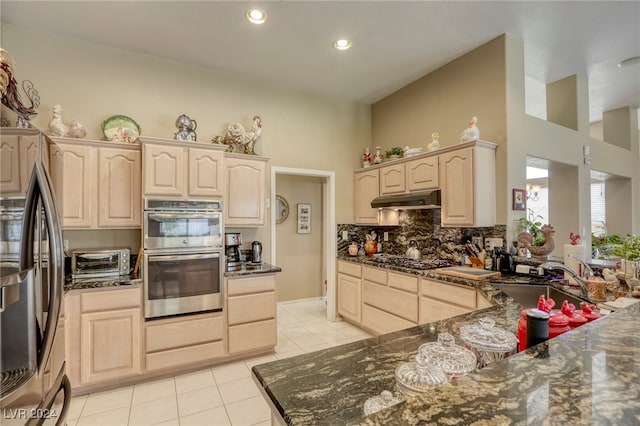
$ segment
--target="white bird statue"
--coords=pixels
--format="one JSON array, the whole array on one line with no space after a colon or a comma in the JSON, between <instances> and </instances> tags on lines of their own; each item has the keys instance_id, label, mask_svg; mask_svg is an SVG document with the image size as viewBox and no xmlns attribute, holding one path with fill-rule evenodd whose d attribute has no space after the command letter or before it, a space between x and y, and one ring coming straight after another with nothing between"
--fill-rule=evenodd
<instances>
[{"instance_id":1,"label":"white bird statue","mask_svg":"<svg viewBox=\"0 0 640 426\"><path fill-rule=\"evenodd\" d=\"M467 128L460 134L460 143L469 142L473 142L479 140L479 130L477 124L478 119L474 116L468 124Z\"/></svg>"},{"instance_id":2,"label":"white bird statue","mask_svg":"<svg viewBox=\"0 0 640 426\"><path fill-rule=\"evenodd\" d=\"M57 104L53 107L53 117L49 123L49 127L52 136L57 137L67 137L69 132L69 126L63 123L61 113L62 113L62 109L61 105Z\"/></svg>"}]
</instances>

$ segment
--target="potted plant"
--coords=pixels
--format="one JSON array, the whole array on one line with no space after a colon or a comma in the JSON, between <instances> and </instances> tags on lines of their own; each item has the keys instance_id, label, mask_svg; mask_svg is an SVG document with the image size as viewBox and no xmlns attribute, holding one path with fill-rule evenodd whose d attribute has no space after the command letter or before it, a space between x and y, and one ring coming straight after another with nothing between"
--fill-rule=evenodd
<instances>
[{"instance_id":1,"label":"potted plant","mask_svg":"<svg viewBox=\"0 0 640 426\"><path fill-rule=\"evenodd\" d=\"M518 223L521 230L529 232L533 238L533 246L543 246L545 242L545 238L542 232L542 222L539 220L544 219L539 215L535 215L534 217L534 213L530 208L528 212L528 217L519 218Z\"/></svg>"},{"instance_id":2,"label":"potted plant","mask_svg":"<svg viewBox=\"0 0 640 426\"><path fill-rule=\"evenodd\" d=\"M404 153L403 149L399 147L394 147L384 152L387 159L402 158Z\"/></svg>"}]
</instances>

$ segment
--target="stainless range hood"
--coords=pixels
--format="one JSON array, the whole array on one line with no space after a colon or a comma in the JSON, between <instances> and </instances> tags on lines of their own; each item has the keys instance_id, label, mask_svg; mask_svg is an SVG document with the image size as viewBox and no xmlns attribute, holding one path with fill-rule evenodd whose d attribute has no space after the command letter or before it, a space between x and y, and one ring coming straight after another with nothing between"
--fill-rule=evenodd
<instances>
[{"instance_id":1,"label":"stainless range hood","mask_svg":"<svg viewBox=\"0 0 640 426\"><path fill-rule=\"evenodd\" d=\"M371 208L394 209L400 209L404 210L415 209L434 209L441 208L441 192L440 189L425 191L377 197L371 201Z\"/></svg>"}]
</instances>

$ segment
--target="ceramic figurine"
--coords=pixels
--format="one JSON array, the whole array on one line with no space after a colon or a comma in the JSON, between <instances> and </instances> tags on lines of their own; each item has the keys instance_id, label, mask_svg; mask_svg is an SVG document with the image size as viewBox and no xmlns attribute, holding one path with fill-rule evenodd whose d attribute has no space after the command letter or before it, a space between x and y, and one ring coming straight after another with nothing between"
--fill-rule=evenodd
<instances>
[{"instance_id":1,"label":"ceramic figurine","mask_svg":"<svg viewBox=\"0 0 640 426\"><path fill-rule=\"evenodd\" d=\"M440 136L438 132L434 132L431 136L432 136L432 141L428 146L428 152L430 152L436 150L440 148L439 138Z\"/></svg>"},{"instance_id":2,"label":"ceramic figurine","mask_svg":"<svg viewBox=\"0 0 640 426\"><path fill-rule=\"evenodd\" d=\"M460 134L460 143L477 141L479 138L479 130L477 124L478 119L474 116L468 124L467 128Z\"/></svg>"},{"instance_id":3,"label":"ceramic figurine","mask_svg":"<svg viewBox=\"0 0 640 426\"><path fill-rule=\"evenodd\" d=\"M76 120L72 120L68 130L68 136L72 138L77 138L81 139L86 137L87 133L87 129Z\"/></svg>"},{"instance_id":4,"label":"ceramic figurine","mask_svg":"<svg viewBox=\"0 0 640 426\"><path fill-rule=\"evenodd\" d=\"M215 143L228 145L227 152L235 152L237 147L240 147L242 153L255 155L255 144L261 138L262 120L260 116L254 116L251 130L247 132L241 124L237 122L230 123L227 129L227 134L224 136L214 136L211 142Z\"/></svg>"},{"instance_id":5,"label":"ceramic figurine","mask_svg":"<svg viewBox=\"0 0 640 426\"><path fill-rule=\"evenodd\" d=\"M187 141L196 141L197 137L195 130L197 128L197 124L196 120L192 119L186 115L182 113L176 120L175 124L179 131L174 134L174 140Z\"/></svg>"},{"instance_id":6,"label":"ceramic figurine","mask_svg":"<svg viewBox=\"0 0 640 426\"><path fill-rule=\"evenodd\" d=\"M369 167L371 164L371 154L369 150L369 147L366 147L364 152L362 155L362 163L363 167Z\"/></svg>"},{"instance_id":7,"label":"ceramic figurine","mask_svg":"<svg viewBox=\"0 0 640 426\"><path fill-rule=\"evenodd\" d=\"M60 104L56 104L53 108L51 121L49 123L49 127L52 136L57 137L67 137L69 132L69 126L63 123L61 114L63 109Z\"/></svg>"},{"instance_id":8,"label":"ceramic figurine","mask_svg":"<svg viewBox=\"0 0 640 426\"><path fill-rule=\"evenodd\" d=\"M378 164L382 163L384 158L382 153L381 152L381 147L379 146L376 147L376 153L375 151L373 162L374 164Z\"/></svg>"},{"instance_id":9,"label":"ceramic figurine","mask_svg":"<svg viewBox=\"0 0 640 426\"><path fill-rule=\"evenodd\" d=\"M544 246L533 246L533 238L531 233L525 231L518 233L517 241L535 257L546 259L549 254L554 250L555 246L553 236L555 232L554 228L550 225L545 224L540 228L545 238Z\"/></svg>"}]
</instances>

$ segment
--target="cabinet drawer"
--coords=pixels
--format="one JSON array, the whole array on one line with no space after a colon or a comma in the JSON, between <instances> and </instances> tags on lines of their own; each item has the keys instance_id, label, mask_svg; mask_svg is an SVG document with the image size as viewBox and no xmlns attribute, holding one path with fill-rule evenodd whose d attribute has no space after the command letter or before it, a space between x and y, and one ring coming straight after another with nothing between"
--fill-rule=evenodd
<instances>
[{"instance_id":1,"label":"cabinet drawer","mask_svg":"<svg viewBox=\"0 0 640 426\"><path fill-rule=\"evenodd\" d=\"M475 289L456 285L428 280L423 279L421 282L421 295L472 309L472 310L476 308L476 293Z\"/></svg>"},{"instance_id":2,"label":"cabinet drawer","mask_svg":"<svg viewBox=\"0 0 640 426\"><path fill-rule=\"evenodd\" d=\"M356 263L342 262L338 262L338 272L349 275L359 277L361 277L361 265L355 264Z\"/></svg>"},{"instance_id":3,"label":"cabinet drawer","mask_svg":"<svg viewBox=\"0 0 640 426\"><path fill-rule=\"evenodd\" d=\"M195 363L225 356L223 341L219 341L209 343L181 348L158 352L146 355L146 371L154 371L179 366L183 366L189 363Z\"/></svg>"},{"instance_id":4,"label":"cabinet drawer","mask_svg":"<svg viewBox=\"0 0 640 426\"><path fill-rule=\"evenodd\" d=\"M474 309L458 306L437 300L424 297L420 297L420 319L419 323L422 324L445 319L471 312Z\"/></svg>"},{"instance_id":5,"label":"cabinet drawer","mask_svg":"<svg viewBox=\"0 0 640 426\"><path fill-rule=\"evenodd\" d=\"M389 287L395 288L417 294L418 290L418 277L405 275L392 272L389 272L387 282Z\"/></svg>"},{"instance_id":6,"label":"cabinet drawer","mask_svg":"<svg viewBox=\"0 0 640 426\"><path fill-rule=\"evenodd\" d=\"M418 322L418 298L417 294L412 294L370 282L364 280L363 285L363 303L370 305L410 321Z\"/></svg>"},{"instance_id":7,"label":"cabinet drawer","mask_svg":"<svg viewBox=\"0 0 640 426\"><path fill-rule=\"evenodd\" d=\"M377 334L385 334L412 327L416 325L416 324L391 314L367 305L363 305L362 313L363 325L370 330Z\"/></svg>"},{"instance_id":8,"label":"cabinet drawer","mask_svg":"<svg viewBox=\"0 0 640 426\"><path fill-rule=\"evenodd\" d=\"M366 280L378 283L385 285L387 284L387 271L382 269L367 267L363 267L363 278Z\"/></svg>"},{"instance_id":9,"label":"cabinet drawer","mask_svg":"<svg viewBox=\"0 0 640 426\"><path fill-rule=\"evenodd\" d=\"M145 331L146 353L154 352L220 340L223 338L223 316L219 316L183 321L174 321L169 323L159 324L153 324L146 326Z\"/></svg>"},{"instance_id":10,"label":"cabinet drawer","mask_svg":"<svg viewBox=\"0 0 640 426\"><path fill-rule=\"evenodd\" d=\"M228 331L229 349L230 354L264 348L274 347L277 343L276 322L274 319L254 323L232 326L230 326Z\"/></svg>"},{"instance_id":11,"label":"cabinet drawer","mask_svg":"<svg viewBox=\"0 0 640 426\"><path fill-rule=\"evenodd\" d=\"M120 290L115 290L111 289L103 291L95 291L85 292L81 294L81 312L86 312L108 310L129 308L141 306L141 294L140 287L132 289Z\"/></svg>"},{"instance_id":12,"label":"cabinet drawer","mask_svg":"<svg viewBox=\"0 0 640 426\"><path fill-rule=\"evenodd\" d=\"M252 277L228 279L228 294L229 296L245 294L262 292L275 290L275 275L263 275L261 276L256 276Z\"/></svg>"},{"instance_id":13,"label":"cabinet drawer","mask_svg":"<svg viewBox=\"0 0 640 426\"><path fill-rule=\"evenodd\" d=\"M262 320L276 318L276 301L275 292L269 292L229 297L227 306L228 322L229 325L240 324Z\"/></svg>"}]
</instances>

